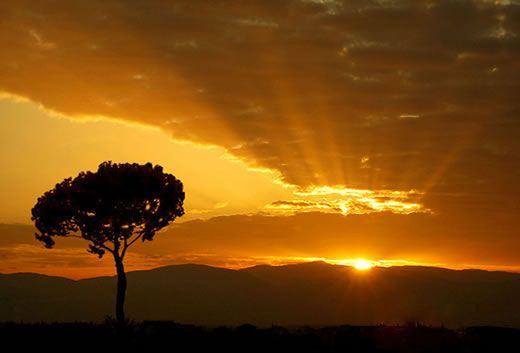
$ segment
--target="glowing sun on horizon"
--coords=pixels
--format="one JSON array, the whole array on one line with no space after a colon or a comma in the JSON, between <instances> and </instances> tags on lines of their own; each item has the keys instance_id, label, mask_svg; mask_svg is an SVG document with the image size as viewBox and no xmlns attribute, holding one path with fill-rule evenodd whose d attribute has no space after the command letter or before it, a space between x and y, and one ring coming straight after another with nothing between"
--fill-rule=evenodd
<instances>
[{"instance_id":1,"label":"glowing sun on horizon","mask_svg":"<svg viewBox=\"0 0 520 353\"><path fill-rule=\"evenodd\" d=\"M371 269L373 266L371 262L366 260L361 259L357 259L353 264L354 268L357 270L361 271L365 271Z\"/></svg>"}]
</instances>

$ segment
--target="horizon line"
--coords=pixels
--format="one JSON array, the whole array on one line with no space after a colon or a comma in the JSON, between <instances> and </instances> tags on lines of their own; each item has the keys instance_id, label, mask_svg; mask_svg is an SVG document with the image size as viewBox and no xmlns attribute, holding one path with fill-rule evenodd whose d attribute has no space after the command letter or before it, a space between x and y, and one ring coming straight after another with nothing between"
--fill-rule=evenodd
<instances>
[{"instance_id":1,"label":"horizon line","mask_svg":"<svg viewBox=\"0 0 520 353\"><path fill-rule=\"evenodd\" d=\"M128 271L127 274L139 272L147 272L171 267L194 266L198 266L208 268L226 270L238 272L262 266L278 268L293 266L315 264L324 264L333 267L340 267L347 268L353 271L366 273L371 271L395 268L411 268L434 269L459 272L466 271L478 271L492 273L504 273L516 275L520 275L520 271L514 271L498 270L466 267L454 268L423 264L409 264L385 266L377 265L371 266L369 270L362 270L356 269L355 265L340 264L318 259L318 260L295 262L279 264L260 263L252 266L236 267L235 268L194 262L179 263L160 266L144 269L140 269ZM0 275L36 275L44 277L61 278L73 281L79 281L92 279L116 277L116 274L112 275L106 275L87 277L73 278L63 275L51 275L43 273L26 271L20 272L0 272Z\"/></svg>"}]
</instances>

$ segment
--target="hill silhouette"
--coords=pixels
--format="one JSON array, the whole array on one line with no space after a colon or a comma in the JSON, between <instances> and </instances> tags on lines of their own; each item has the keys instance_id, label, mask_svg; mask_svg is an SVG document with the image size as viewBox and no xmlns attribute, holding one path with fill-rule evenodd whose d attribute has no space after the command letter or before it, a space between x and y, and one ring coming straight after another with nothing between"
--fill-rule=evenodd
<instances>
[{"instance_id":1,"label":"hill silhouette","mask_svg":"<svg viewBox=\"0 0 520 353\"><path fill-rule=\"evenodd\" d=\"M150 270L129 272L128 303L127 311L130 317L137 320L168 320L201 325L239 325L247 322L259 326L284 325L333 325L350 324L354 325L391 324L413 321L434 325L453 327L482 325L520 327L520 274L474 270L454 270L426 267L403 267L375 268L365 272L359 272L350 267L317 262L283 266L262 265L239 270L233 270L193 264L168 266ZM99 322L113 310L114 277L100 277L75 281L64 278L24 273L0 275L0 321L36 322L41 321L53 322L92 321Z\"/></svg>"}]
</instances>

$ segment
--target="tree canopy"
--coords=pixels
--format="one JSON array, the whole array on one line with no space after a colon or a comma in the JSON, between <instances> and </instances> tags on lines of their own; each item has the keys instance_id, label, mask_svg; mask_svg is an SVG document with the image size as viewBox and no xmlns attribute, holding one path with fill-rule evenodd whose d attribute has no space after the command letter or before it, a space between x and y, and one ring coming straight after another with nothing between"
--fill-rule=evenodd
<instances>
[{"instance_id":1,"label":"tree canopy","mask_svg":"<svg viewBox=\"0 0 520 353\"><path fill-rule=\"evenodd\" d=\"M109 161L100 164L97 172L81 172L75 179L67 178L40 197L32 210L32 218L37 229L36 238L44 243L47 248L52 248L55 243L54 237L59 236L79 237L90 241L89 251L101 257L108 251L123 258L128 247L138 240L151 241L157 231L184 214L183 203L185 196L182 182L170 174L164 173L161 166L148 163L144 165L133 163L116 164Z\"/></svg>"}]
</instances>

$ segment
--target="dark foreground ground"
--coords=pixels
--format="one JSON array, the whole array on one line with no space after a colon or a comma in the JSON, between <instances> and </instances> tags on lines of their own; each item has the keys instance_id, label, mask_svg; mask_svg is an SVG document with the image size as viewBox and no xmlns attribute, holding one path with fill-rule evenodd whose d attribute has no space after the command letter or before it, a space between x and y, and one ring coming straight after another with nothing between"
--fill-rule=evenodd
<instances>
[{"instance_id":1,"label":"dark foreground ground","mask_svg":"<svg viewBox=\"0 0 520 353\"><path fill-rule=\"evenodd\" d=\"M249 325L210 328L178 324L174 322L144 322L130 325L122 330L110 324L68 323L40 324L22 324L6 323L0 324L0 341L3 347L11 347L17 351L29 349L41 349L77 351L111 351L175 352L418 352L422 353L435 352L520 352L520 330L507 328L485 327L473 327L460 330L454 330L416 325L392 326L341 326L317 328L303 327L289 329L281 327L259 328Z\"/></svg>"}]
</instances>

